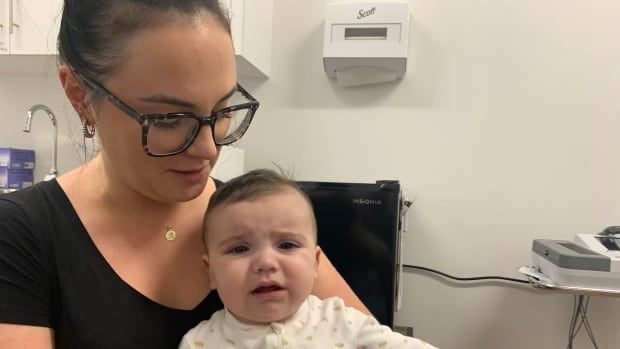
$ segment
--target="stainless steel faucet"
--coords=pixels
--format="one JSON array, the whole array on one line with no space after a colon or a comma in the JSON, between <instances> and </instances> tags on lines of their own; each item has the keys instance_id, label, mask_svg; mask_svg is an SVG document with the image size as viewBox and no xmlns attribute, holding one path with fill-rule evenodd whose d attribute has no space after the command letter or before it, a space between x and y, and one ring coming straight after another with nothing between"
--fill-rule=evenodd
<instances>
[{"instance_id":1,"label":"stainless steel faucet","mask_svg":"<svg viewBox=\"0 0 620 349\"><path fill-rule=\"evenodd\" d=\"M54 141L52 151L52 166L49 173L45 176L43 180L46 181L54 179L58 175L57 166L57 138L58 134L56 117L50 108L46 106L41 104L37 104L28 109L27 114L26 121L22 132L30 132L31 128L31 123L33 115L38 111L41 110L46 112L52 123L54 128Z\"/></svg>"}]
</instances>

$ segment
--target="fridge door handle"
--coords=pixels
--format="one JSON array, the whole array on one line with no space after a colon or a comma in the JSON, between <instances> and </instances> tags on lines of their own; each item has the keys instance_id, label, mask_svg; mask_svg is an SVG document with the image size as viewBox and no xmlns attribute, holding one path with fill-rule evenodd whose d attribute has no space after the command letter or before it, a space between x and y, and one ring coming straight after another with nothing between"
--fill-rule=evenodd
<instances>
[{"instance_id":1,"label":"fridge door handle","mask_svg":"<svg viewBox=\"0 0 620 349\"><path fill-rule=\"evenodd\" d=\"M403 266L402 259L403 243L404 235L407 230L407 212L409 208L415 200L410 201L405 197L403 192L401 192L400 202L400 206L398 240L397 253L398 273L396 277L396 297L395 312L398 312L402 308L403 288L402 280L403 276Z\"/></svg>"}]
</instances>

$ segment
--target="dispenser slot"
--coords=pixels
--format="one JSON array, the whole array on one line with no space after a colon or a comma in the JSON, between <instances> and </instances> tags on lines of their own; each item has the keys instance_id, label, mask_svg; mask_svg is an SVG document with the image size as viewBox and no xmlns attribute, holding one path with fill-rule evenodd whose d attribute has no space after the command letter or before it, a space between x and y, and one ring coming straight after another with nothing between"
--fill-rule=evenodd
<instances>
[{"instance_id":1,"label":"dispenser slot","mask_svg":"<svg viewBox=\"0 0 620 349\"><path fill-rule=\"evenodd\" d=\"M347 43L352 44L355 42L366 41L377 41L384 42L387 44L399 44L401 40L401 25L399 24L381 23L383 24L336 24L332 25L331 34L331 42L344 44Z\"/></svg>"},{"instance_id":2,"label":"dispenser slot","mask_svg":"<svg viewBox=\"0 0 620 349\"><path fill-rule=\"evenodd\" d=\"M351 27L349 28L345 28L344 32L344 36L345 40L387 40L388 28L386 27Z\"/></svg>"}]
</instances>

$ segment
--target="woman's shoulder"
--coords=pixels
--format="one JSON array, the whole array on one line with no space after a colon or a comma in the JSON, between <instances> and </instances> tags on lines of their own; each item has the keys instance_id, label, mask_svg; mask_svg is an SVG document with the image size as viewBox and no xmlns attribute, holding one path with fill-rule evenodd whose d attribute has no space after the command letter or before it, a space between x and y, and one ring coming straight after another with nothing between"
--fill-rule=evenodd
<instances>
[{"instance_id":1,"label":"woman's shoulder","mask_svg":"<svg viewBox=\"0 0 620 349\"><path fill-rule=\"evenodd\" d=\"M27 188L14 192L0 196L0 221L4 218L18 216L29 215L38 211L43 213L64 202L62 201L64 193L57 182L54 179L53 181L41 182Z\"/></svg>"},{"instance_id":2,"label":"woman's shoulder","mask_svg":"<svg viewBox=\"0 0 620 349\"><path fill-rule=\"evenodd\" d=\"M49 299L51 295L53 275L55 268L53 261L54 251L53 237L50 232L54 230L59 218L51 203L57 195L54 183L43 183L9 194L0 197L0 294L4 308L0 315L0 322L50 327Z\"/></svg>"},{"instance_id":3,"label":"woman's shoulder","mask_svg":"<svg viewBox=\"0 0 620 349\"><path fill-rule=\"evenodd\" d=\"M5 239L33 240L38 241L49 239L49 231L60 222L67 222L72 220L64 219L73 212L72 208L64 193L56 181L41 182L35 185L18 191L0 196L0 235Z\"/></svg>"}]
</instances>

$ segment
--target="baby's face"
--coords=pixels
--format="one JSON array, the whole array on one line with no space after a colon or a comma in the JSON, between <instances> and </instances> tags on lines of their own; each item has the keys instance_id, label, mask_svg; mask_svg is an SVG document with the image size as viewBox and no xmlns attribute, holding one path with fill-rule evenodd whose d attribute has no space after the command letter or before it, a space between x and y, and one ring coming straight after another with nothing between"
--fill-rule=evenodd
<instances>
[{"instance_id":1,"label":"baby's face","mask_svg":"<svg viewBox=\"0 0 620 349\"><path fill-rule=\"evenodd\" d=\"M207 226L207 238L208 254L205 258L209 273L212 288L217 288L220 297L227 308L242 321L249 323L266 323L283 321L295 313L301 304L311 292L316 274L319 255L320 251L315 242L313 221L310 215L310 207L301 195L293 190L286 190L281 193L275 193L249 201L226 204L215 209Z\"/></svg>"}]
</instances>

